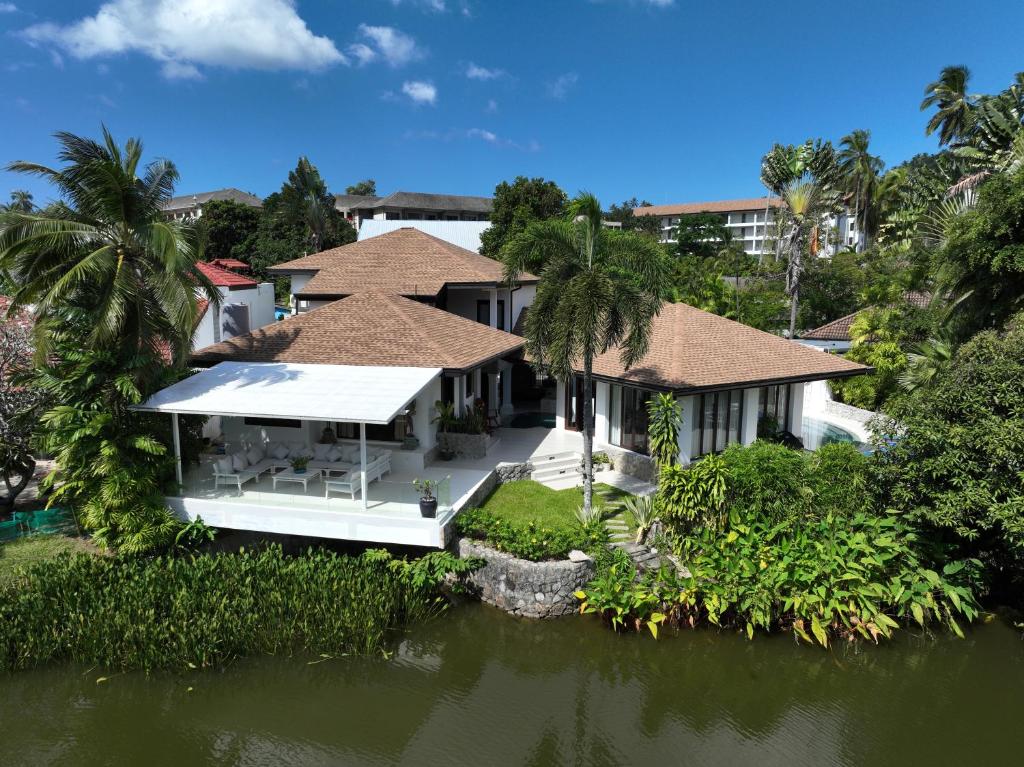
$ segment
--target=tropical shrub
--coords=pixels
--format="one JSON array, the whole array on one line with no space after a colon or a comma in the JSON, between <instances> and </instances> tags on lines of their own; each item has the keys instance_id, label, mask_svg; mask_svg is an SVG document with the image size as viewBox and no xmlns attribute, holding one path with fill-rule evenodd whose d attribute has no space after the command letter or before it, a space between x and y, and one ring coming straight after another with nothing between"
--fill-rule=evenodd
<instances>
[{"instance_id":1,"label":"tropical shrub","mask_svg":"<svg viewBox=\"0 0 1024 767\"><path fill-rule=\"evenodd\" d=\"M669 466L677 463L679 452L678 434L682 416L682 406L671 393L658 393L647 404L649 415L648 431L650 443L650 454L660 468Z\"/></svg>"},{"instance_id":2,"label":"tropical shrub","mask_svg":"<svg viewBox=\"0 0 1024 767\"><path fill-rule=\"evenodd\" d=\"M675 551L692 575L684 581L677 603L665 608L672 622L692 626L705 621L718 626L742 628L751 638L756 630L791 630L798 638L827 646L831 638L852 640L890 638L895 629L908 624L945 626L962 637L959 620L972 621L980 611L974 595L980 563L975 560L949 561L940 573L928 567L918 550L918 536L910 526L896 517L859 513L849 520L830 516L804 525L792 522L778 524L764 519L733 527L726 536L709 529L678 541Z\"/></svg>"},{"instance_id":3,"label":"tropical shrub","mask_svg":"<svg viewBox=\"0 0 1024 767\"><path fill-rule=\"evenodd\" d=\"M709 455L690 468L674 465L664 467L660 473L656 501L660 517L671 525L720 527L724 525L723 513L725 507L726 469L721 457Z\"/></svg>"},{"instance_id":4,"label":"tropical shrub","mask_svg":"<svg viewBox=\"0 0 1024 767\"><path fill-rule=\"evenodd\" d=\"M465 573L477 565L444 552L435 552L412 562L392 558L386 551L369 551L355 558L315 548L298 557L285 556L278 545L257 552L141 558L66 555L34 565L0 586L0 666L13 671L61 660L112 670L182 670L218 666L242 656L303 652L333 656L349 653L368 654L383 651L397 631L445 606L439 590L447 573Z\"/></svg>"},{"instance_id":5,"label":"tropical shrub","mask_svg":"<svg viewBox=\"0 0 1024 767\"><path fill-rule=\"evenodd\" d=\"M1024 314L1018 314L1003 333L988 331L980 333L958 349L946 369L937 376L933 384L901 399L892 410L893 422L879 422L877 465L872 481L879 505L900 511L909 522L920 524L960 549L961 555L982 558L993 576L1004 582L1013 577L1021 586L1019 573L1024 572Z\"/></svg>"},{"instance_id":6,"label":"tropical shrub","mask_svg":"<svg viewBox=\"0 0 1024 767\"><path fill-rule=\"evenodd\" d=\"M646 495L644 496L630 496L626 498L623 504L626 511L632 515L637 531L636 542L641 544L660 516L660 511L654 495Z\"/></svg>"},{"instance_id":7,"label":"tropical shrub","mask_svg":"<svg viewBox=\"0 0 1024 767\"><path fill-rule=\"evenodd\" d=\"M899 388L899 380L908 363L908 356L894 340L876 343L865 343L854 347L844 356L849 360L873 367L874 373L831 381L830 388L832 392L839 401L864 409L873 411L882 407Z\"/></svg>"},{"instance_id":8,"label":"tropical shrub","mask_svg":"<svg viewBox=\"0 0 1024 767\"><path fill-rule=\"evenodd\" d=\"M538 561L565 558L571 550L591 551L604 545L608 539L608 532L600 518L594 518L570 528L558 529L542 526L531 520L522 525L510 522L482 509L464 509L456 519L456 526L461 535L483 542L496 549L530 561Z\"/></svg>"},{"instance_id":9,"label":"tropical shrub","mask_svg":"<svg viewBox=\"0 0 1024 767\"><path fill-rule=\"evenodd\" d=\"M588 584L585 590L575 591L575 596L581 601L580 613L597 613L608 626L617 631L638 631L645 627L657 638L658 627L665 619L665 615L657 611L663 606L658 593L637 582L637 570L629 556L622 549L615 549L611 554L610 561L602 567L597 577Z\"/></svg>"},{"instance_id":10,"label":"tropical shrub","mask_svg":"<svg viewBox=\"0 0 1024 767\"><path fill-rule=\"evenodd\" d=\"M872 498L869 486L869 460L852 443L829 443L804 457L805 481L811 493L810 515L819 518L830 514L838 517L849 516L870 506Z\"/></svg>"},{"instance_id":11,"label":"tropical shrub","mask_svg":"<svg viewBox=\"0 0 1024 767\"><path fill-rule=\"evenodd\" d=\"M727 507L730 519L743 520L759 518L776 521L806 514L811 495L805 480L805 453L764 441L758 441L749 446L732 445L723 452L721 458L728 481Z\"/></svg>"}]
</instances>

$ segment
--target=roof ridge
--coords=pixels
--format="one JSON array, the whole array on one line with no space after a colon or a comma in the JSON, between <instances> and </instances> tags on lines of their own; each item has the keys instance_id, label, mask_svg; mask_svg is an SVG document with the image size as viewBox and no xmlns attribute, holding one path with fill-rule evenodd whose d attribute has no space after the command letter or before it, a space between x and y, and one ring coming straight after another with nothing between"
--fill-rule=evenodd
<instances>
[{"instance_id":1,"label":"roof ridge","mask_svg":"<svg viewBox=\"0 0 1024 767\"><path fill-rule=\"evenodd\" d=\"M383 296L391 306L393 306L399 315L403 323L410 329L411 335L413 335L435 354L439 349L437 343L424 332L419 324L411 318L406 310L407 307L402 305L402 302L409 302L418 306L418 302L412 300L396 294L390 294L377 292L370 295L376 295Z\"/></svg>"}]
</instances>

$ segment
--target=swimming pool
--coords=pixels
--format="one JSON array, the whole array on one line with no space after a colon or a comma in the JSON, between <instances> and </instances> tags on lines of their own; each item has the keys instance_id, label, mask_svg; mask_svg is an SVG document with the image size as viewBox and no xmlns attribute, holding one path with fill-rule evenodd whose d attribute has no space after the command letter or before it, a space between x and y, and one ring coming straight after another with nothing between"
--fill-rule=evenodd
<instances>
[{"instance_id":1,"label":"swimming pool","mask_svg":"<svg viewBox=\"0 0 1024 767\"><path fill-rule=\"evenodd\" d=\"M864 454L869 454L873 450L871 446L863 442L854 434L832 423L809 417L804 417L802 424L802 439L806 450L816 450L825 445L835 443L850 443L854 445Z\"/></svg>"}]
</instances>

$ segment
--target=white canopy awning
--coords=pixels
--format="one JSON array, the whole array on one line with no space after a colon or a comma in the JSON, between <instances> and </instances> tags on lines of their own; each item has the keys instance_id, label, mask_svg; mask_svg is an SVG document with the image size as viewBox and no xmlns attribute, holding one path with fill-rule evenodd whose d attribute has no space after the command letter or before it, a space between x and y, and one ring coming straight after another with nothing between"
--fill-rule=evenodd
<instances>
[{"instance_id":1,"label":"white canopy awning","mask_svg":"<svg viewBox=\"0 0 1024 767\"><path fill-rule=\"evenodd\" d=\"M373 424L387 424L400 414L428 383L443 372L438 368L239 362L220 362L160 391L133 409L154 412L355 422Z\"/></svg>"}]
</instances>

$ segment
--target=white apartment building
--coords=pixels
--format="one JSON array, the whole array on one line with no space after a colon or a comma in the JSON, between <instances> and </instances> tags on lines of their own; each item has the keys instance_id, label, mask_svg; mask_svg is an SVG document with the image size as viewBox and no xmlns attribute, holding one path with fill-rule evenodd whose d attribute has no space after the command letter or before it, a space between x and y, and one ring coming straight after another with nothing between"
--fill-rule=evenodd
<instances>
[{"instance_id":1,"label":"white apartment building","mask_svg":"<svg viewBox=\"0 0 1024 767\"><path fill-rule=\"evenodd\" d=\"M775 210L783 206L778 197L753 198L648 206L634 209L634 215L650 215L659 217L661 221L661 242L666 243L675 240L675 230L682 217L701 213L710 213L722 216L724 224L732 236L732 241L740 245L747 254L757 256L770 252L774 245L775 233L773 229ZM840 248L854 247L858 241L855 222L849 212L845 211L839 215L828 219L828 238L823 237L819 244L819 256L830 257Z\"/></svg>"},{"instance_id":2,"label":"white apartment building","mask_svg":"<svg viewBox=\"0 0 1024 767\"><path fill-rule=\"evenodd\" d=\"M168 219L177 221L194 220L201 218L204 204L214 201L231 201L254 207L262 207L262 200L255 195L232 188L227 188L220 190L190 194L173 197L161 205L164 216Z\"/></svg>"}]
</instances>

